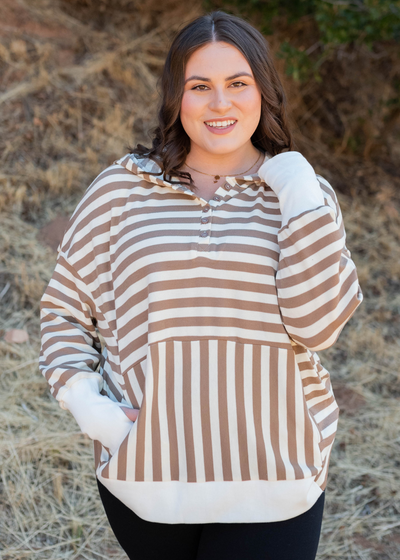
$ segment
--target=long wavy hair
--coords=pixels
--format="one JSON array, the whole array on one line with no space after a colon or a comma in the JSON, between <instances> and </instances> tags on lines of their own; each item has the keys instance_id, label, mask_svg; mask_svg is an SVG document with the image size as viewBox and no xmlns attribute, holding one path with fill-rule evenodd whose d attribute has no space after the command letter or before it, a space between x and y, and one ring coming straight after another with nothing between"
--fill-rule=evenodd
<instances>
[{"instance_id":1,"label":"long wavy hair","mask_svg":"<svg viewBox=\"0 0 400 560\"><path fill-rule=\"evenodd\" d=\"M251 67L255 80L261 91L261 114L258 126L251 138L253 145L261 151L275 155L285 150L294 150L294 144L289 126L286 108L287 102L283 87L270 55L268 44L264 36L245 20L218 10L197 18L181 29L174 39L167 55L161 79L161 99L158 111L158 125L150 131L153 136L151 149L139 144L134 149L130 148L130 153L153 160L160 166L164 180L171 182L171 177L175 176L190 181L175 181L194 187L190 173L178 170L183 165L190 150L190 139L183 127L180 118L180 110L184 89L184 80L187 61L196 50L211 42L219 41L231 44L241 52Z\"/></svg>"}]
</instances>

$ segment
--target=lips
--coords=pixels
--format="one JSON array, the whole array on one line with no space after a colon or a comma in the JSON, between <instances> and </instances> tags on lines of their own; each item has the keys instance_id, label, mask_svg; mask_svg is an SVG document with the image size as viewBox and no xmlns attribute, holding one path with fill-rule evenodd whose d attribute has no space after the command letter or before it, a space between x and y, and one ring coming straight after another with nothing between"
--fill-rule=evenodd
<instances>
[{"instance_id":1,"label":"lips","mask_svg":"<svg viewBox=\"0 0 400 560\"><path fill-rule=\"evenodd\" d=\"M228 126L234 123L234 122L238 120L234 118L225 118L221 119L214 119L207 121L203 121L207 124L211 126L217 125L218 126Z\"/></svg>"},{"instance_id":2,"label":"lips","mask_svg":"<svg viewBox=\"0 0 400 560\"><path fill-rule=\"evenodd\" d=\"M203 122L209 131L215 134L226 134L233 130L237 123L237 121L234 122L234 123L225 127L217 127L208 125L207 122ZM216 118L216 120L212 122L223 122L229 120L234 120L232 119L221 119L217 120Z\"/></svg>"}]
</instances>

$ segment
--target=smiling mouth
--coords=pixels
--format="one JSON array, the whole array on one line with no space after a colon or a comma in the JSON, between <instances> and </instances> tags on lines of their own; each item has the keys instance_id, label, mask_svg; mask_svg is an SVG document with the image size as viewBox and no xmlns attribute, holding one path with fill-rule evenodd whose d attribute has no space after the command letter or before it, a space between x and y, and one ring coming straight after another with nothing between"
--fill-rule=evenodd
<instances>
[{"instance_id":1,"label":"smiling mouth","mask_svg":"<svg viewBox=\"0 0 400 560\"><path fill-rule=\"evenodd\" d=\"M220 129L228 128L237 122L237 120L229 119L230 120L220 121L205 121L205 124L213 128Z\"/></svg>"}]
</instances>

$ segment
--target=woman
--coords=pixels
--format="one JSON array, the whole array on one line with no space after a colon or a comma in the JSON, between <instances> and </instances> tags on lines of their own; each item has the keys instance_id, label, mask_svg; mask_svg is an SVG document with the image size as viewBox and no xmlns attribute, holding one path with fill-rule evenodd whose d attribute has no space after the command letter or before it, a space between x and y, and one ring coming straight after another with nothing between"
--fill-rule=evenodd
<instances>
[{"instance_id":1,"label":"woman","mask_svg":"<svg viewBox=\"0 0 400 560\"><path fill-rule=\"evenodd\" d=\"M334 190L293 146L285 114L285 96L263 36L244 20L218 11L196 19L181 30L172 44L164 68L159 122L151 149L140 145L100 174L86 192L71 219L60 248L56 268L42 300L42 333L41 368L62 408L70 410L82 430L95 441L95 460L99 491L112 528L130 559L233 559L314 560L320 532L329 459L339 414L328 375L314 352L331 346L362 299L355 268L346 247L342 218Z\"/></svg>"}]
</instances>

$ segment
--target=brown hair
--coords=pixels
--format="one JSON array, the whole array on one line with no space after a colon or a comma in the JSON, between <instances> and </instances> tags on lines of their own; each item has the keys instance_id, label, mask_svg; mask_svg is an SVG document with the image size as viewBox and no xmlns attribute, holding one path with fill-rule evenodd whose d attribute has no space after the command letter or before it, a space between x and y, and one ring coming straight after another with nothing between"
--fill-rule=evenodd
<instances>
[{"instance_id":1,"label":"brown hair","mask_svg":"<svg viewBox=\"0 0 400 560\"><path fill-rule=\"evenodd\" d=\"M245 20L218 10L197 18L185 26L174 39L168 53L161 78L161 101L158 113L158 124L152 131L153 137L151 149L139 144L135 149L131 149L131 153L149 158L157 162L162 170L164 180L170 181L172 175L188 179L188 184L193 185L190 173L178 171L185 161L190 149L190 140L181 123L180 116L181 102L184 90L184 80L186 64L193 52L211 42L216 41L226 42L234 46L244 55L252 70L255 80L261 91L261 117L257 128L251 138L253 145L260 150L275 155L287 149L292 151L294 147L286 112L286 96L277 72L271 59L267 41L261 33Z\"/></svg>"}]
</instances>

